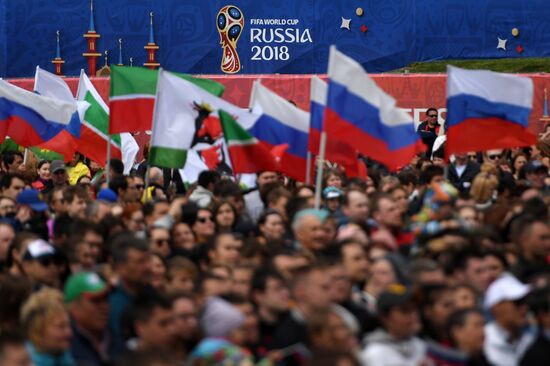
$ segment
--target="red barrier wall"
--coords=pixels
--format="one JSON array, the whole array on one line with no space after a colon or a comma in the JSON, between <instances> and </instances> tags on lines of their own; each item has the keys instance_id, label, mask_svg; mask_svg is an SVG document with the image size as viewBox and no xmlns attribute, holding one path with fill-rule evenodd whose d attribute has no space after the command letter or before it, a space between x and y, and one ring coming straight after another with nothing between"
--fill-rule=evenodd
<instances>
[{"instance_id":1,"label":"red barrier wall","mask_svg":"<svg viewBox=\"0 0 550 366\"><path fill-rule=\"evenodd\" d=\"M434 107L440 110L440 118L445 118L446 74L378 74L372 76L381 87L396 99L399 107L408 109L417 123L425 118L424 113L428 107ZM225 85L224 99L242 107L248 107L253 80L260 79L264 85L282 96L295 102L301 109L309 110L310 75L246 75L232 76L206 75L203 77L218 81ZM550 74L527 74L533 79L535 87L534 107L530 119L530 128L537 133L543 129L545 122L540 120L543 114L544 94L545 87L550 89ZM109 91L109 78L92 78L93 83L103 98L108 101ZM32 90L34 79L11 79L10 82L28 90ZM66 80L72 90L76 93L78 78L67 78ZM143 142L143 137L137 137L139 142Z\"/></svg>"}]
</instances>

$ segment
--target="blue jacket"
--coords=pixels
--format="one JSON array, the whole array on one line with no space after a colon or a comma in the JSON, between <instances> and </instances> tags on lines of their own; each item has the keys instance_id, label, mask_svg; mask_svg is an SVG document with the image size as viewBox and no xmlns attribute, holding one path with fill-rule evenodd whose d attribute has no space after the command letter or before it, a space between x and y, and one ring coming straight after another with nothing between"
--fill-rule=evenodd
<instances>
[{"instance_id":1,"label":"blue jacket","mask_svg":"<svg viewBox=\"0 0 550 366\"><path fill-rule=\"evenodd\" d=\"M27 350L35 366L78 366L69 351L67 351L61 354L56 356L45 353L39 352L29 341L26 345Z\"/></svg>"}]
</instances>

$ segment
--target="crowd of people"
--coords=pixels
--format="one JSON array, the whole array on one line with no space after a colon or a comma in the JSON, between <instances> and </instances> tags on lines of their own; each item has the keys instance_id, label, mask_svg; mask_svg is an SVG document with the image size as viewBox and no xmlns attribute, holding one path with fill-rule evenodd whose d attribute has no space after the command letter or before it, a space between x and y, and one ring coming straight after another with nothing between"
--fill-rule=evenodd
<instances>
[{"instance_id":1,"label":"crowd of people","mask_svg":"<svg viewBox=\"0 0 550 366\"><path fill-rule=\"evenodd\" d=\"M195 185L183 185L170 170L142 165L125 176L122 162L113 158L105 171L77 154L72 161L38 161L19 152L4 152L0 177L0 366L203 365L364 365L371 366L550 365L550 145L545 133L535 147L458 154L447 163L440 147L430 158L420 155L396 174L367 159L368 178L348 178L340 167L327 164L323 178L321 208L315 208L315 188L270 171L258 172L255 187L244 187L237 178L210 170L201 172ZM434 133L432 123L424 125L424 133Z\"/></svg>"}]
</instances>

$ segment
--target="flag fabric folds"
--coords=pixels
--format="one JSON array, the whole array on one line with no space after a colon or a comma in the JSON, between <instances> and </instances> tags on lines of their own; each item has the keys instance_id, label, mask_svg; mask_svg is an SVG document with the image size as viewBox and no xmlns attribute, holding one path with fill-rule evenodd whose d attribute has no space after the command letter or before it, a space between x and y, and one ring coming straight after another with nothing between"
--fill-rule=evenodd
<instances>
[{"instance_id":1,"label":"flag fabric folds","mask_svg":"<svg viewBox=\"0 0 550 366\"><path fill-rule=\"evenodd\" d=\"M81 72L77 95L77 100L89 102L90 106L85 113L81 128L81 137L77 140L78 146L78 151L100 165L105 166L108 159L107 152L107 148L109 141L111 144L111 158L117 158L125 162L125 169L128 169L128 164L132 164L137 152L135 149L136 143L131 135L126 133L124 139L130 140L123 145L123 140L121 134L113 135L109 138L108 130L109 122L109 109L99 94L86 74L82 70ZM130 150L122 150L124 145Z\"/></svg>"},{"instance_id":2,"label":"flag fabric folds","mask_svg":"<svg viewBox=\"0 0 550 366\"><path fill-rule=\"evenodd\" d=\"M43 96L27 91L0 79L0 139L2 140L8 135L18 144L25 147L36 146L55 137L70 121L73 114L77 111L75 103L69 103Z\"/></svg>"},{"instance_id":3,"label":"flag fabric folds","mask_svg":"<svg viewBox=\"0 0 550 366\"><path fill-rule=\"evenodd\" d=\"M282 154L281 159L279 163L280 167L280 172L299 181L305 181L306 175L306 166L308 145L309 113L298 108L283 98L266 88L258 82L254 82L251 100L251 104L254 113L260 115L257 121L252 126L247 129L252 135L272 148L280 145L289 144Z\"/></svg>"},{"instance_id":4,"label":"flag fabric folds","mask_svg":"<svg viewBox=\"0 0 550 366\"><path fill-rule=\"evenodd\" d=\"M230 114L220 109L219 114L225 140L231 159L234 174L251 173L255 173L263 171L277 171L279 168L274 156L272 155L268 146L254 137L236 122Z\"/></svg>"},{"instance_id":5,"label":"flag fabric folds","mask_svg":"<svg viewBox=\"0 0 550 366\"><path fill-rule=\"evenodd\" d=\"M309 151L315 155L319 155L319 147L321 134L324 128L324 118L328 88L327 83L314 75L311 80L310 115L309 142ZM345 142L329 135L326 140L325 160L340 164L345 170L348 177L364 177L364 163L358 159L357 151Z\"/></svg>"},{"instance_id":6,"label":"flag fabric folds","mask_svg":"<svg viewBox=\"0 0 550 366\"><path fill-rule=\"evenodd\" d=\"M110 97L109 102L111 113L109 127L109 133L114 134L124 132L137 132L150 130L152 123L158 77L158 71L135 67L112 66L110 82ZM224 89L222 84L203 78L195 78L188 75L174 73L174 74L200 87L216 96L222 96Z\"/></svg>"},{"instance_id":7,"label":"flag fabric folds","mask_svg":"<svg viewBox=\"0 0 550 366\"><path fill-rule=\"evenodd\" d=\"M528 146L536 144L536 136L528 130L528 120L532 107L534 86L531 78L482 70L465 70L448 65L447 94L447 131L446 154L459 153Z\"/></svg>"},{"instance_id":8,"label":"flag fabric folds","mask_svg":"<svg viewBox=\"0 0 550 366\"><path fill-rule=\"evenodd\" d=\"M423 145L415 131L412 117L396 106L396 101L376 85L359 63L341 53L333 46L330 51L328 76L329 82L325 120L325 130L329 136L346 142L362 154L384 164L391 170L396 170L408 164L415 154L425 150Z\"/></svg>"},{"instance_id":9,"label":"flag fabric folds","mask_svg":"<svg viewBox=\"0 0 550 366\"><path fill-rule=\"evenodd\" d=\"M218 114L218 110L222 109L234 117L241 126L246 129L254 124L258 117L246 110L233 105L175 74L160 69L158 80L150 154L149 159L151 164L169 168L183 168L188 152L192 148L196 149L201 145L210 145L222 138L222 134Z\"/></svg>"},{"instance_id":10,"label":"flag fabric folds","mask_svg":"<svg viewBox=\"0 0 550 366\"><path fill-rule=\"evenodd\" d=\"M78 138L80 135L80 129L81 121L87 108L89 105L84 102L77 102L74 97L67 83L59 76L42 69L37 66L35 76L34 92L46 96L68 102L76 103L78 110L72 117L70 123L65 128L70 134Z\"/></svg>"},{"instance_id":11,"label":"flag fabric folds","mask_svg":"<svg viewBox=\"0 0 550 366\"><path fill-rule=\"evenodd\" d=\"M60 77L47 71L41 69L38 67L36 68L34 89L35 93L70 103L76 104L78 110L73 114L70 122L65 128L61 129L57 135L51 139L37 146L40 151L46 149L63 155L64 161L70 161L77 150L76 138L80 137L81 121L89 105L87 102L80 102L76 101L70 89L64 80Z\"/></svg>"}]
</instances>

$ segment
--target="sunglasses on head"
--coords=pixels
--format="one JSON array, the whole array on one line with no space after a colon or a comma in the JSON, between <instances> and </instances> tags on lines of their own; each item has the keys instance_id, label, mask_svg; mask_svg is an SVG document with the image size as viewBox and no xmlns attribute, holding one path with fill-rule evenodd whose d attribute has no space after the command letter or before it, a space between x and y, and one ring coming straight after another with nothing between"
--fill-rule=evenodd
<instances>
[{"instance_id":1,"label":"sunglasses on head","mask_svg":"<svg viewBox=\"0 0 550 366\"><path fill-rule=\"evenodd\" d=\"M198 217L197 220L198 221L202 223L210 222L214 222L213 221L212 217L208 216L210 217Z\"/></svg>"}]
</instances>

